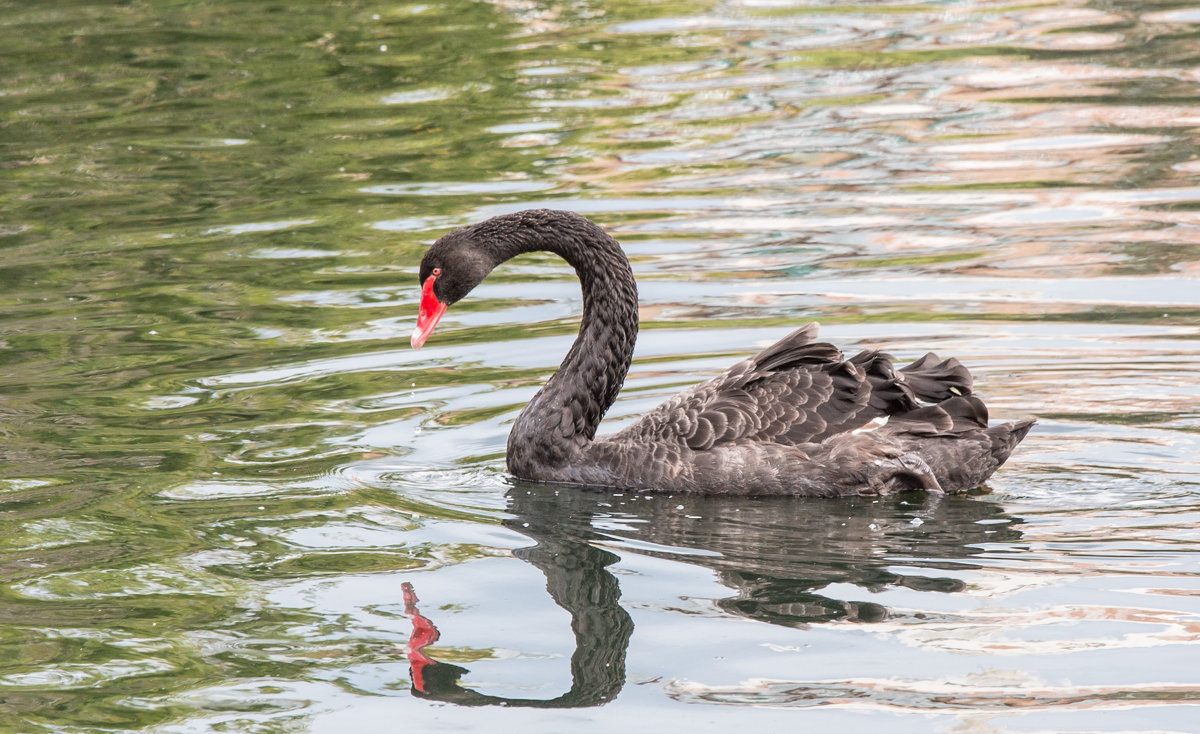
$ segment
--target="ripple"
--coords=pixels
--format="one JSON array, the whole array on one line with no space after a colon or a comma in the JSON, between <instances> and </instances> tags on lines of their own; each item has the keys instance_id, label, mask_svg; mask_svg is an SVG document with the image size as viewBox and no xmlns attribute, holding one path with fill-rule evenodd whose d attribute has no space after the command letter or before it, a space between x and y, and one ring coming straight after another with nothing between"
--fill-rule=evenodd
<instances>
[{"instance_id":1,"label":"ripple","mask_svg":"<svg viewBox=\"0 0 1200 734\"><path fill-rule=\"evenodd\" d=\"M315 223L316 219L292 219L278 221L249 223L216 227L205 230L203 234L236 235L278 231L296 228Z\"/></svg>"},{"instance_id":2,"label":"ripple","mask_svg":"<svg viewBox=\"0 0 1200 734\"><path fill-rule=\"evenodd\" d=\"M1153 23L1166 23L1195 24L1200 23L1200 8L1184 8L1180 9L1155 12L1143 14L1140 19L1144 22Z\"/></svg>"},{"instance_id":3,"label":"ripple","mask_svg":"<svg viewBox=\"0 0 1200 734\"><path fill-rule=\"evenodd\" d=\"M29 598L50 601L114 599L150 595L178 595L224 597L236 592L236 585L201 571L159 564L148 564L126 569L104 569L46 575L34 581L13 585L14 591Z\"/></svg>"},{"instance_id":4,"label":"ripple","mask_svg":"<svg viewBox=\"0 0 1200 734\"><path fill-rule=\"evenodd\" d=\"M166 673L174 671L176 667L167 661L153 658L142 658L137 660L116 660L98 664L64 664L50 666L24 673L0 676L0 684L15 690L26 689L60 689L85 688L109 683L125 678Z\"/></svg>"},{"instance_id":5,"label":"ripple","mask_svg":"<svg viewBox=\"0 0 1200 734\"><path fill-rule=\"evenodd\" d=\"M694 682L672 682L666 686L667 693L680 701L713 704L808 708L830 706L922 712L954 710L965 713L1051 710L1061 708L1101 710L1146 706L1161 706L1165 702L1191 702L1200 696L1200 686L1163 684L1120 686L1055 686L1017 671L994 669L965 678L928 681L873 679L790 681L752 679L739 686L712 686Z\"/></svg>"},{"instance_id":6,"label":"ripple","mask_svg":"<svg viewBox=\"0 0 1200 734\"><path fill-rule=\"evenodd\" d=\"M964 153L1003 153L1025 151L1039 152L1049 150L1053 151L1127 146L1143 146L1165 142L1166 138L1159 136L1127 134L1092 134L1088 135L1052 136L1040 136L1036 138L1023 138L995 141L955 143L930 146L930 152L947 154Z\"/></svg>"},{"instance_id":7,"label":"ripple","mask_svg":"<svg viewBox=\"0 0 1200 734\"><path fill-rule=\"evenodd\" d=\"M387 105L406 105L449 100L465 92L485 92L492 88L488 84L470 84L462 87L431 87L395 92L379 99L380 103Z\"/></svg>"},{"instance_id":8,"label":"ripple","mask_svg":"<svg viewBox=\"0 0 1200 734\"><path fill-rule=\"evenodd\" d=\"M543 191L554 188L558 185L552 182L509 180L503 181L460 182L439 182L385 185L377 185L360 189L362 193L396 196L416 195L421 196L450 196L508 194Z\"/></svg>"}]
</instances>

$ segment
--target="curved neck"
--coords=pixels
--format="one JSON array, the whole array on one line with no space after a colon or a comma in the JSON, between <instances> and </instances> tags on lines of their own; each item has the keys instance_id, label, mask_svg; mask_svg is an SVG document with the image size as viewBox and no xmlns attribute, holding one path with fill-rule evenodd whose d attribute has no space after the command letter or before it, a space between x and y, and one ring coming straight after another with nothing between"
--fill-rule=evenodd
<instances>
[{"instance_id":1,"label":"curved neck","mask_svg":"<svg viewBox=\"0 0 1200 734\"><path fill-rule=\"evenodd\" d=\"M554 212L555 217L537 218L541 212L529 212L518 234L500 239L501 261L525 252L541 250L558 254L574 267L582 285L583 315L579 334L559 368L518 417L508 439L508 468L517 476L530 477L529 467L547 468L566 463L574 452L593 439L600 420L615 400L629 369L638 328L638 294L629 261L616 241L596 225L582 217Z\"/></svg>"}]
</instances>

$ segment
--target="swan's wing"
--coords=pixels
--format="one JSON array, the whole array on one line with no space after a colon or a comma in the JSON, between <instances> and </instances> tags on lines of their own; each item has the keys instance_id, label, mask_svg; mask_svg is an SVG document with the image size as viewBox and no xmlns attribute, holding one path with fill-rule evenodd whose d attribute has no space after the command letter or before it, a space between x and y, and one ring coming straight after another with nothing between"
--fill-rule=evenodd
<instances>
[{"instance_id":1,"label":"swan's wing","mask_svg":"<svg viewBox=\"0 0 1200 734\"><path fill-rule=\"evenodd\" d=\"M970 375L955 359L939 362L933 354L900 371L893 369L889 356L878 352L865 352L847 361L834 345L814 341L819 325L810 323L754 356L736 364L718 377L679 394L658 406L618 434L619 438L680 442L695 450L704 450L723 443L744 440L792 445L818 441L865 425L875 418L907 412L919 408L919 400L935 401L946 395L969 393Z\"/></svg>"},{"instance_id":2,"label":"swan's wing","mask_svg":"<svg viewBox=\"0 0 1200 734\"><path fill-rule=\"evenodd\" d=\"M832 426L844 423L870 405L870 391L863 371L843 358L842 352L832 345L814 341L818 325L810 323L754 356L734 364L723 374L679 394L646 413L639 421L620 432L619 437L683 443L693 450L707 450L716 445L741 440L790 444L802 443L829 432Z\"/></svg>"}]
</instances>

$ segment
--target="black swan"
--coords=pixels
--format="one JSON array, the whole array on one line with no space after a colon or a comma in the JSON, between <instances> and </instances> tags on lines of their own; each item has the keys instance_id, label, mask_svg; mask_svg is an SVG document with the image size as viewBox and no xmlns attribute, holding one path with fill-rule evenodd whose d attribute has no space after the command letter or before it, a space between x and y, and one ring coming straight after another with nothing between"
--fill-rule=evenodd
<instances>
[{"instance_id":1,"label":"black swan","mask_svg":"<svg viewBox=\"0 0 1200 734\"><path fill-rule=\"evenodd\" d=\"M498 265L522 253L547 250L572 264L582 284L583 313L580 331L562 364L516 419L507 443L507 466L514 476L528 480L656 491L714 494L830 496L885 493L910 489L955 493L976 488L1002 464L1035 422L1029 419L989 427L986 405L971 393L972 375L955 359L940 360L934 353L896 370L889 355L870 350L848 359L833 345L816 341L817 324L808 324L711 380L676 395L615 434L596 438L598 423L615 400L629 369L638 327L638 295L630 264L617 241L585 217L566 211L530 210L496 217L452 231L432 244L420 264L421 301L412 346L420 349L447 308L464 297Z\"/></svg>"}]
</instances>

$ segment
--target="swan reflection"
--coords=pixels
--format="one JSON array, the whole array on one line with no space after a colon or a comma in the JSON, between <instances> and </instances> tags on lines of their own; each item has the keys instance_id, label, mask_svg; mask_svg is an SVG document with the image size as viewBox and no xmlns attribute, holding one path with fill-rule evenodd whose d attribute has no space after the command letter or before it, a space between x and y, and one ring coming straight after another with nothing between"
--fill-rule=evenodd
<instances>
[{"instance_id":1,"label":"swan reflection","mask_svg":"<svg viewBox=\"0 0 1200 734\"><path fill-rule=\"evenodd\" d=\"M575 643L570 665L572 685L567 692L549 699L528 699L481 694L459 682L468 669L433 659L423 649L437 639L435 622L420 613L414 590L406 585L406 612L415 625L408 645L414 696L461 704L552 708L594 706L616 698L625 683L625 658L634 623L621 603L618 579L607 568L619 560L618 552L634 552L709 568L732 593L714 603L727 614L792 627L839 620L866 624L888 618L889 611L879 603L835 596L829 589L852 585L868 593L894 587L945 593L962 592L965 583L951 575L930 575L939 568L957 572L976 567L969 559L983 553L986 545L1020 538L1019 519L1006 514L998 504L982 499L909 493L875 499L746 498L646 495L517 482L509 494L510 517L504 524L535 542L513 554L543 572L551 599L570 614Z\"/></svg>"}]
</instances>

